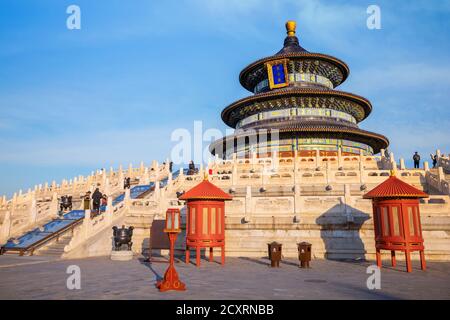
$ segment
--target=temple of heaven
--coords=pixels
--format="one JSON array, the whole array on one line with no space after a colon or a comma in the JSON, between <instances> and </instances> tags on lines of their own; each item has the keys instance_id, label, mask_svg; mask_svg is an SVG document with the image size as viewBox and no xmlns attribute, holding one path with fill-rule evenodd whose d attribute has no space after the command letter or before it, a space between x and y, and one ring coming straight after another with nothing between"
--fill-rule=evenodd
<instances>
[{"instance_id":1,"label":"temple of heaven","mask_svg":"<svg viewBox=\"0 0 450 320\"><path fill-rule=\"evenodd\" d=\"M254 151L258 157L266 157L276 154L282 157L292 157L296 151L298 156L314 156L319 152L320 156L337 156L339 149L342 155L373 155L388 147L389 141L385 136L360 129L357 125L371 113L372 105L367 99L351 93L335 90L349 76L349 68L343 61L328 55L310 52L301 47L295 33L296 25L295 21L288 21L286 25L287 33L283 48L276 54L253 62L241 71L239 79L242 86L254 94L232 103L223 110L221 116L224 122L235 130L234 134L215 141L210 146L211 153L223 159L230 159L235 152L239 157L250 157Z\"/></svg>"}]
</instances>

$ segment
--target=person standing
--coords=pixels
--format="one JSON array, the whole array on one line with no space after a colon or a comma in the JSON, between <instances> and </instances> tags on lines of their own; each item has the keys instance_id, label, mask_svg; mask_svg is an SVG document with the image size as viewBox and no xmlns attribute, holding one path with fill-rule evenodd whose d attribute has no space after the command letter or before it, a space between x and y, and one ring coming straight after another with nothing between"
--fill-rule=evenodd
<instances>
[{"instance_id":1,"label":"person standing","mask_svg":"<svg viewBox=\"0 0 450 320\"><path fill-rule=\"evenodd\" d=\"M99 187L98 189L97 187L92 195L93 205L93 211L99 214L100 205L102 197L103 197L102 193L99 191Z\"/></svg>"},{"instance_id":2,"label":"person standing","mask_svg":"<svg viewBox=\"0 0 450 320\"><path fill-rule=\"evenodd\" d=\"M414 168L420 168L420 156L417 151L416 151L414 155L413 154Z\"/></svg>"},{"instance_id":3,"label":"person standing","mask_svg":"<svg viewBox=\"0 0 450 320\"><path fill-rule=\"evenodd\" d=\"M437 154L433 155L434 154L430 154L430 156L432 160L433 169L434 167L435 169L437 165L437 161L438 159Z\"/></svg>"}]
</instances>

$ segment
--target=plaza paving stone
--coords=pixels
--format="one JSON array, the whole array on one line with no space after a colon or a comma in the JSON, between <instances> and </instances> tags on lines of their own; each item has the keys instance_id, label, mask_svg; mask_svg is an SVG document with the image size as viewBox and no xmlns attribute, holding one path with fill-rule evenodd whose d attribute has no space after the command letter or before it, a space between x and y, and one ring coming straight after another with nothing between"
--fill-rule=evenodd
<instances>
[{"instance_id":1,"label":"plaza paving stone","mask_svg":"<svg viewBox=\"0 0 450 320\"><path fill-rule=\"evenodd\" d=\"M270 268L268 259L262 258L227 258L226 265L222 266L217 262L210 263L204 259L199 269L192 263L187 265L183 262L176 263L176 268L182 281L186 283L187 291L160 293L155 287L156 280L163 275L168 263L145 263L143 257L136 257L130 261L112 261L107 257L72 260L57 260L44 257L20 257L7 255L0 257L0 299L450 299L450 262L429 262L427 271L421 271L418 262L414 262L412 274L405 273L404 263L399 260L397 268L386 267L381 270L381 290L369 290L366 285L367 277L366 268L374 263L369 261L359 262L349 262L325 260L313 260L310 269L300 269L295 259L289 259L281 263L280 268ZM78 265L81 270L81 290L68 290L65 282L69 276L66 272L68 265Z\"/></svg>"}]
</instances>

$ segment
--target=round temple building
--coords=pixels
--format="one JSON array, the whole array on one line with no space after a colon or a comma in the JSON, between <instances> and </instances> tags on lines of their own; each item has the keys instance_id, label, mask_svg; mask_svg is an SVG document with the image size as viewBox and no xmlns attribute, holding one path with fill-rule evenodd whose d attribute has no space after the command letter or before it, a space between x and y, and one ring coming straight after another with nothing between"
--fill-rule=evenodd
<instances>
[{"instance_id":1,"label":"round temple building","mask_svg":"<svg viewBox=\"0 0 450 320\"><path fill-rule=\"evenodd\" d=\"M372 106L369 100L357 95L334 89L345 81L349 73L349 68L343 61L328 55L310 52L301 47L295 33L296 23L289 20L286 24L287 34L283 48L276 54L253 62L241 71L239 79L242 86L254 94L239 100L226 107L221 114L223 121L229 126L235 129L235 133L213 142L210 147L211 153L225 159L230 159L235 152L239 157L250 157L252 152L256 152L258 157L265 157L277 154L282 157L292 157L296 151L298 156L312 156L319 152L320 156L337 156L339 149L342 155L373 155L388 147L389 141L385 136L360 129L357 125L371 113Z\"/></svg>"}]
</instances>

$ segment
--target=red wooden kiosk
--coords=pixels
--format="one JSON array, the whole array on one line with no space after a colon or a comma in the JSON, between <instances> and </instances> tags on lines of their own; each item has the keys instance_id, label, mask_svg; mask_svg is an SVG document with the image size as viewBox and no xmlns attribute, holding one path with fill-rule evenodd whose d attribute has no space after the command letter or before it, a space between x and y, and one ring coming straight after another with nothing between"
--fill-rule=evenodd
<instances>
[{"instance_id":1,"label":"red wooden kiosk","mask_svg":"<svg viewBox=\"0 0 450 320\"><path fill-rule=\"evenodd\" d=\"M189 248L195 248L196 252L196 265L200 266L200 249L209 247L210 251L209 257L209 261L213 261L213 247L221 247L221 260L222 266L225 262L225 201L233 198L210 182L205 178L202 182L179 197L179 200L187 200L186 235L186 263L189 263L190 253Z\"/></svg>"},{"instance_id":2,"label":"red wooden kiosk","mask_svg":"<svg viewBox=\"0 0 450 320\"><path fill-rule=\"evenodd\" d=\"M395 251L402 251L405 253L407 273L412 271L410 253L415 250L420 252L421 267L422 271L426 269L426 264L424 254L424 249L419 210L419 198L427 198L427 194L397 178L393 172L389 178L363 196L366 199L372 199L375 237L376 257L378 267L382 267L380 250L391 250L391 263L394 268L396 264Z\"/></svg>"}]
</instances>

